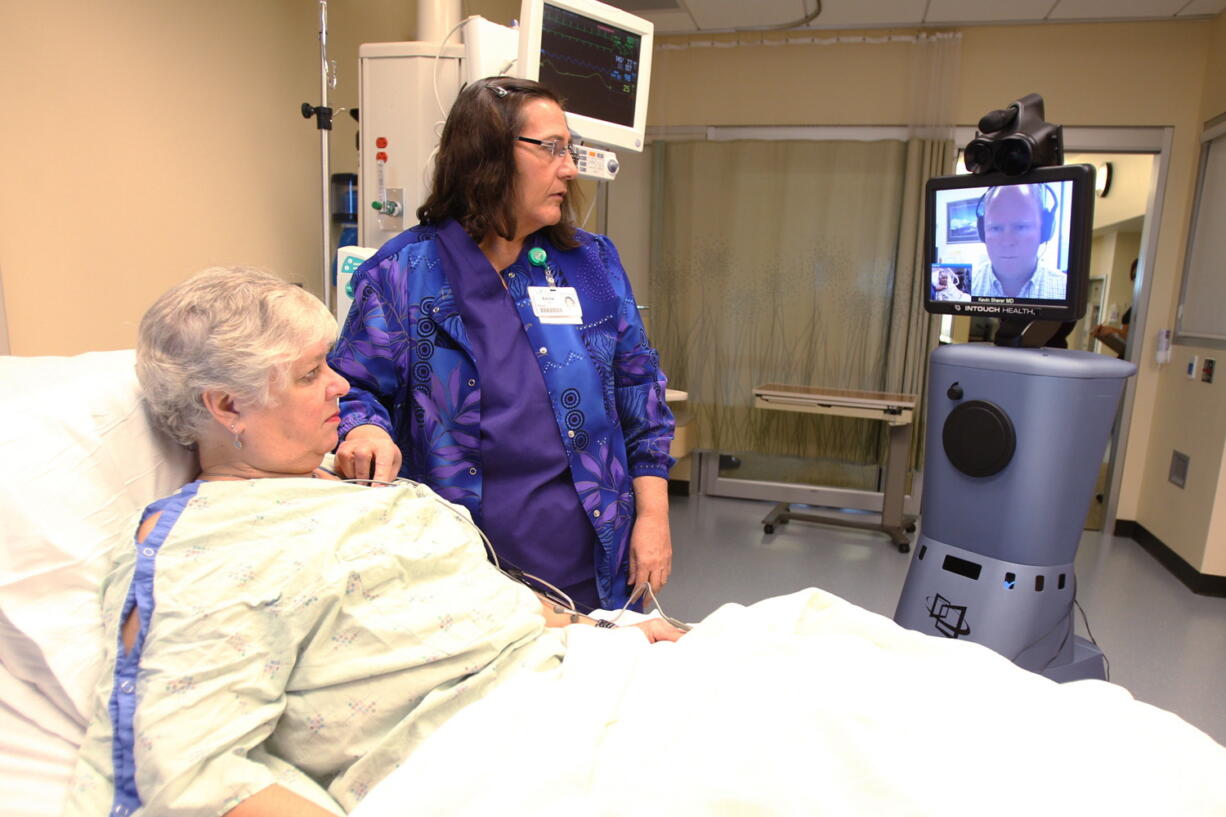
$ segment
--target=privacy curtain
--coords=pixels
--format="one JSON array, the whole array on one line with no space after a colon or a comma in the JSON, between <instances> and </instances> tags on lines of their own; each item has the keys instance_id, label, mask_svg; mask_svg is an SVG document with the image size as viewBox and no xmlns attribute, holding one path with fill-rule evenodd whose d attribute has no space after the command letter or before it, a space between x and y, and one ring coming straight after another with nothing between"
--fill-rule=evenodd
<instances>
[{"instance_id":1,"label":"privacy curtain","mask_svg":"<svg viewBox=\"0 0 1226 817\"><path fill-rule=\"evenodd\" d=\"M907 142L897 250L884 384L884 391L917 395L919 402L912 431L911 466L916 470L921 468L926 415L923 411L928 358L937 341L938 324L923 308L923 296L928 277L924 269L924 186L929 177L947 175L954 162L955 150L952 141L914 138Z\"/></svg>"},{"instance_id":2,"label":"privacy curtain","mask_svg":"<svg viewBox=\"0 0 1226 817\"><path fill-rule=\"evenodd\" d=\"M877 391L886 390L891 345L904 342L890 327L895 318L895 280L908 148L902 141L703 141L655 144L652 277L653 337L674 386L687 390L702 449L877 463L880 428L876 422L753 409L752 387L769 382ZM913 316L900 307L899 321L909 324Z\"/></svg>"},{"instance_id":3,"label":"privacy curtain","mask_svg":"<svg viewBox=\"0 0 1226 817\"><path fill-rule=\"evenodd\" d=\"M961 38L955 33L917 34L911 40L906 141L656 141L653 146L652 332L674 386L687 390L701 448L874 465L881 462L886 428L879 422L754 409L751 389L758 384L777 383L916 394L922 409L928 357L936 339L936 325L923 309L923 189L927 178L952 172L953 160L954 89L958 88ZM912 466L919 467L924 428L921 409L913 429Z\"/></svg>"}]
</instances>

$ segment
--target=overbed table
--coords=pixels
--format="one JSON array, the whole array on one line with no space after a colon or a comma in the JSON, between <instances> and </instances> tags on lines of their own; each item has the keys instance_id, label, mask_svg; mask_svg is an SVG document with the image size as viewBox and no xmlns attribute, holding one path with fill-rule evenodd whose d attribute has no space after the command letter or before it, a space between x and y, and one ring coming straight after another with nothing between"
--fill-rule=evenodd
<instances>
[{"instance_id":1,"label":"overbed table","mask_svg":"<svg viewBox=\"0 0 1226 817\"><path fill-rule=\"evenodd\" d=\"M769 534L774 531L775 526L795 519L886 532L901 553L910 551L909 532L914 531L915 516L903 515L905 484L911 441L913 417L917 400L915 395L860 391L777 384L767 384L754 388L754 404L757 408L877 420L887 423L889 439L882 496L882 511L879 522L840 516L791 511L791 503L779 502L763 520L764 531Z\"/></svg>"}]
</instances>

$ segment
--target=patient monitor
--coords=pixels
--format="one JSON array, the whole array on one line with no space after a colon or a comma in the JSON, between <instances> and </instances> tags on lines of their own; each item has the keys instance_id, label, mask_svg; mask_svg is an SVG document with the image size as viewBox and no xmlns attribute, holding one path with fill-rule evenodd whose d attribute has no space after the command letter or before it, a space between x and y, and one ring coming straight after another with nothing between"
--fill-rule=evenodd
<instances>
[{"instance_id":1,"label":"patient monitor","mask_svg":"<svg viewBox=\"0 0 1226 817\"><path fill-rule=\"evenodd\" d=\"M565 102L567 123L579 149L575 162L581 177L602 181L613 181L620 167L616 154L609 147L640 152L644 147L654 30L653 23L597 0L523 0L521 8L519 51L514 74L537 81L552 89Z\"/></svg>"},{"instance_id":2,"label":"patient monitor","mask_svg":"<svg viewBox=\"0 0 1226 817\"><path fill-rule=\"evenodd\" d=\"M932 178L926 187L926 308L929 313L1001 317L995 343L943 345L932 353L927 395L926 459L921 532L895 615L898 624L926 633L985 644L1021 666L1059 681L1105 677L1105 659L1096 645L1074 634L1075 554L1125 380L1136 372L1134 364L1090 353L1043 347L1063 322L1076 321L1084 315L1092 221L1094 170L1088 166L1064 166L1060 129L1043 121L1042 98L1032 94L984 117L966 153L970 175ZM1012 269L1035 270L1028 288L1008 279ZM1017 204L1010 212L992 205L994 200Z\"/></svg>"},{"instance_id":3,"label":"patient monitor","mask_svg":"<svg viewBox=\"0 0 1226 817\"><path fill-rule=\"evenodd\" d=\"M601 182L614 180L620 167L613 149L644 150L654 28L650 22L597 0L522 0L519 27L502 26L479 17L436 20L429 28L453 32L442 42L365 43L359 47L361 131L359 141L359 244L375 248L414 224L416 209L426 198L435 147L450 106L465 83L499 73L541 81L565 101L568 125L580 150L575 162L581 176ZM462 44L450 38L457 34Z\"/></svg>"},{"instance_id":4,"label":"patient monitor","mask_svg":"<svg viewBox=\"0 0 1226 817\"><path fill-rule=\"evenodd\" d=\"M583 143L642 152L644 144L654 31L653 23L596 0L523 0L521 8L519 54L515 75L541 82L564 99L569 126Z\"/></svg>"}]
</instances>

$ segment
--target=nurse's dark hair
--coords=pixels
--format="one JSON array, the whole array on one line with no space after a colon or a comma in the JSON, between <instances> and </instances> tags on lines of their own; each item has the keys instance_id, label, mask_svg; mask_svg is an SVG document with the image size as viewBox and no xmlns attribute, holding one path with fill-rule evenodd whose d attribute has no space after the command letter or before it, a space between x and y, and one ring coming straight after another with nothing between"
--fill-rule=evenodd
<instances>
[{"instance_id":1,"label":"nurse's dark hair","mask_svg":"<svg viewBox=\"0 0 1226 817\"><path fill-rule=\"evenodd\" d=\"M515 138L522 134L525 104L537 99L545 99L564 107L560 98L544 85L531 80L501 76L477 80L461 90L446 120L437 152L430 194L417 211L417 219L424 224L437 224L448 218L455 218L476 242L492 233L512 241L517 227L515 210L516 190ZM577 246L575 214L578 185L571 179L559 223L545 228L546 235L557 248L568 249Z\"/></svg>"}]
</instances>

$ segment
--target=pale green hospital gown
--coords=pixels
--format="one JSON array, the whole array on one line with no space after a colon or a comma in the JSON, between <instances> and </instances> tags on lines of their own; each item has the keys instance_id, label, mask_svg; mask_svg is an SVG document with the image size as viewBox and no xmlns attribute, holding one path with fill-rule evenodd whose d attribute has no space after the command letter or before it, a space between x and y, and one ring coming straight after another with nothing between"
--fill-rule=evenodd
<instances>
[{"instance_id":1,"label":"pale green hospital gown","mask_svg":"<svg viewBox=\"0 0 1226 817\"><path fill-rule=\"evenodd\" d=\"M168 511L145 544L161 542L153 562L153 613L139 657L133 726L134 780L142 805L137 814L217 816L274 781L337 811L350 809L449 717L510 675L556 669L564 651L564 632L545 629L537 597L495 570L465 512L410 484L375 489L309 478L200 483L176 522ZM113 725L108 709L116 679L108 672L98 684L94 712L69 793L65 815L111 814L114 796ZM103 587L109 666L114 667L123 607L138 560L129 547Z\"/></svg>"}]
</instances>

